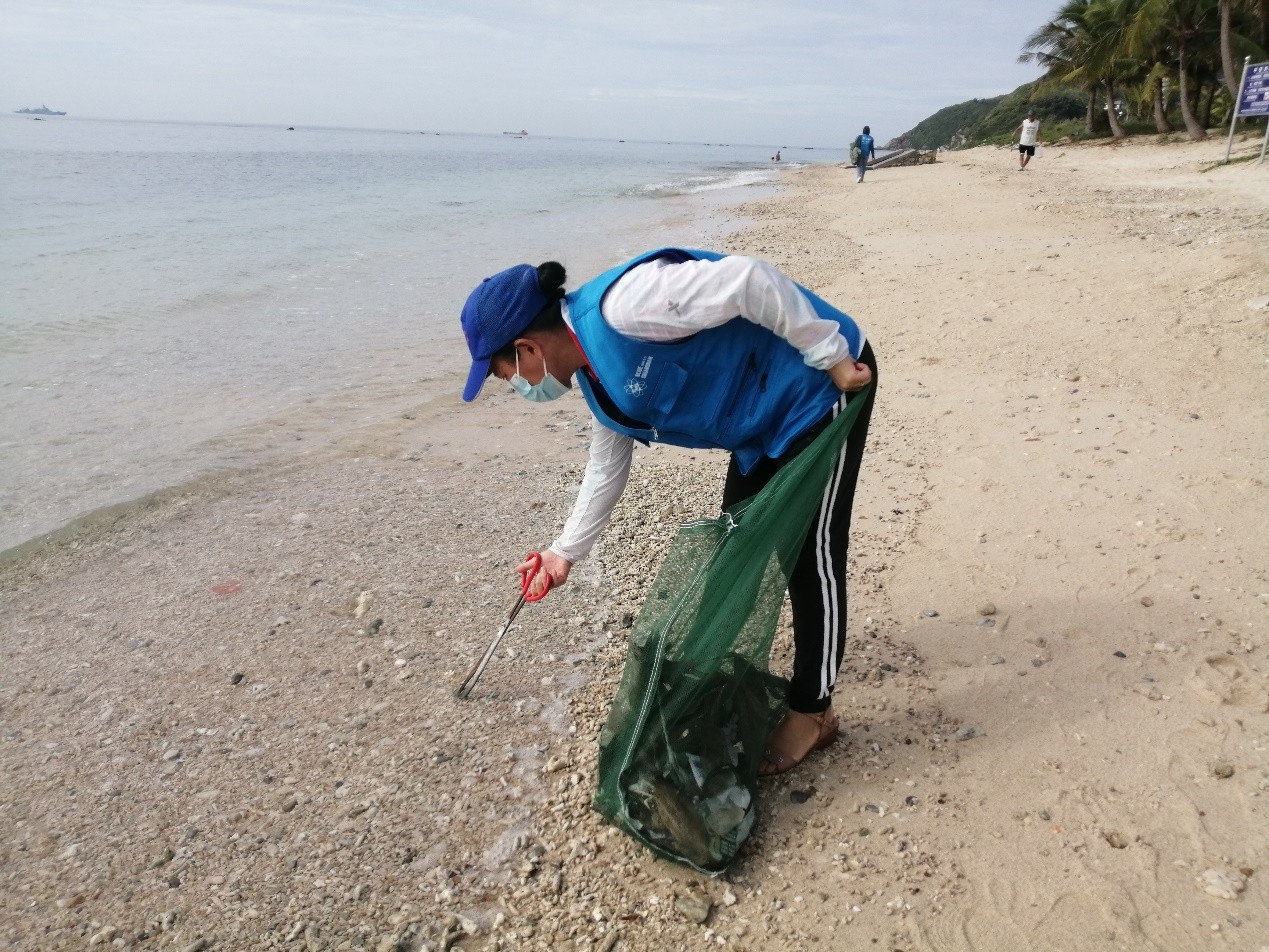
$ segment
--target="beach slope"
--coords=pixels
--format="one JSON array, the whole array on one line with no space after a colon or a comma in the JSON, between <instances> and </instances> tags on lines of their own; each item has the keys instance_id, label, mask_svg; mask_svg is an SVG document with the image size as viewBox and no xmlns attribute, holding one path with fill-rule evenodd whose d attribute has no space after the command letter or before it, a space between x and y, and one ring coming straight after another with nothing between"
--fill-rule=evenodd
<instances>
[{"instance_id":1,"label":"beach slope","mask_svg":"<svg viewBox=\"0 0 1269 952\"><path fill-rule=\"evenodd\" d=\"M577 490L587 439L585 405L574 395L545 410L498 391L470 408L443 398L363 430L323 457L193 484L47 539L0 566L0 942L5 948L678 950L682 949L1123 950L1259 949L1269 928L1269 762L1266 331L1269 318L1269 171L1245 162L1208 171L1224 143L1045 147L1025 173L1006 149L947 153L936 165L877 171L857 186L851 169L828 165L790 172L788 193L744 208L747 231L725 238L730 250L766 257L860 320L880 360L880 394L855 512L849 653L836 698L846 736L823 756L764 786L763 816L742 858L727 876L709 881L649 856L591 811L597 735L621 670L624 634L678 522L715 512L725 459L660 447L640 452L624 502L599 548L565 588L524 611L469 702L451 692L515 601L513 565L553 537ZM788 665L788 635L781 635L774 664Z\"/></svg>"}]
</instances>

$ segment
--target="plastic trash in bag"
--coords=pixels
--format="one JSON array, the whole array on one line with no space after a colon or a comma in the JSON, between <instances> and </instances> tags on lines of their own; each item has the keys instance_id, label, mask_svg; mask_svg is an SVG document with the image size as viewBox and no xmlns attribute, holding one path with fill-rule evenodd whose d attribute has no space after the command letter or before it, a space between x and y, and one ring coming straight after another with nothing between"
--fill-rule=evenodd
<instances>
[{"instance_id":1,"label":"plastic trash in bag","mask_svg":"<svg viewBox=\"0 0 1269 952\"><path fill-rule=\"evenodd\" d=\"M757 802L757 775L768 736L786 711L787 681L768 672L768 661L791 571L817 510L841 448L864 403L862 390L824 431L756 495L733 506L718 518L684 524L671 544L632 631L623 676L600 738L599 783L594 805L609 820L658 853L713 876L727 869L754 826Z\"/></svg>"}]
</instances>

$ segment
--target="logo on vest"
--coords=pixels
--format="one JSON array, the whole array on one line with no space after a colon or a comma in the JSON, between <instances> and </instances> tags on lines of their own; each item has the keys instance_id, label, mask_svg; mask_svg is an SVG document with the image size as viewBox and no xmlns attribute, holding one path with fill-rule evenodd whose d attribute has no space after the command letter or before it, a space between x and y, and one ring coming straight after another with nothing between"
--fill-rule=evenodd
<instances>
[{"instance_id":1,"label":"logo on vest","mask_svg":"<svg viewBox=\"0 0 1269 952\"><path fill-rule=\"evenodd\" d=\"M634 372L634 376L629 378L624 388L626 393L637 397L646 391L648 387L646 381L654 358L650 355L646 355L641 359Z\"/></svg>"}]
</instances>

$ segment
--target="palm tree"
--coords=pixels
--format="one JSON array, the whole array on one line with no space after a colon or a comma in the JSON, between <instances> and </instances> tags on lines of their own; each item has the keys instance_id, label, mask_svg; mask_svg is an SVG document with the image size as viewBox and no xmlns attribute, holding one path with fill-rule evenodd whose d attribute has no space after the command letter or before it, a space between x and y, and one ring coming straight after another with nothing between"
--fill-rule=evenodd
<instances>
[{"instance_id":1,"label":"palm tree","mask_svg":"<svg viewBox=\"0 0 1269 952\"><path fill-rule=\"evenodd\" d=\"M1038 64L1045 69L1044 83L1072 82L1084 92L1087 98L1086 121L1086 132L1091 135L1095 130L1097 94L1101 85L1100 79L1080 72L1090 57L1089 51L1094 41L1088 22L1089 11L1097 0L1067 0L1052 19L1030 35L1024 43L1018 62ZM1072 75L1078 78L1068 80Z\"/></svg>"},{"instance_id":2,"label":"palm tree","mask_svg":"<svg viewBox=\"0 0 1269 952\"><path fill-rule=\"evenodd\" d=\"M1127 37L1128 49L1136 51L1155 47L1162 39L1173 52L1177 73L1180 111L1189 136L1194 142L1206 138L1207 132L1195 113L1195 102L1191 102L1190 79L1198 66L1196 53L1213 35L1219 13L1217 0L1142 0L1134 15Z\"/></svg>"},{"instance_id":3,"label":"palm tree","mask_svg":"<svg viewBox=\"0 0 1269 952\"><path fill-rule=\"evenodd\" d=\"M1073 84L1084 90L1088 97L1087 132L1093 133L1098 95L1104 90L1106 97L1106 114L1114 138L1127 136L1119 120L1116 105L1118 92L1127 76L1140 71L1139 63L1124 54L1125 43L1141 0L1068 0L1049 23L1037 30L1025 42L1019 61L1038 63L1046 68L1046 81Z\"/></svg>"},{"instance_id":4,"label":"palm tree","mask_svg":"<svg viewBox=\"0 0 1269 952\"><path fill-rule=\"evenodd\" d=\"M1097 77L1107 96L1107 116L1114 137L1118 139L1126 136L1117 113L1117 92L1129 77L1141 72L1139 60L1131 58L1125 54L1126 40L1133 19L1141 0L1095 0L1086 11L1086 24L1091 33L1091 41L1086 51L1085 63L1067 78L1072 80L1083 74Z\"/></svg>"},{"instance_id":5,"label":"palm tree","mask_svg":"<svg viewBox=\"0 0 1269 952\"><path fill-rule=\"evenodd\" d=\"M1231 43L1233 0L1219 0L1220 36L1221 60L1224 81L1231 99L1237 99L1240 79L1235 76Z\"/></svg>"},{"instance_id":6,"label":"palm tree","mask_svg":"<svg viewBox=\"0 0 1269 952\"><path fill-rule=\"evenodd\" d=\"M1168 116L1168 108L1164 90L1165 76L1172 71L1161 61L1163 57L1154 57L1149 61L1153 64L1145 79L1146 90L1151 102L1153 118L1156 127L1156 131L1162 134L1173 133L1175 129Z\"/></svg>"},{"instance_id":7,"label":"palm tree","mask_svg":"<svg viewBox=\"0 0 1269 952\"><path fill-rule=\"evenodd\" d=\"M1107 117L1114 137L1125 135L1114 104L1121 92L1136 103L1152 102L1155 125L1160 132L1172 132L1164 94L1164 73L1175 75L1181 116L1191 139L1203 139L1218 90L1224 86L1231 101L1237 96L1236 60L1246 54L1262 59L1269 44L1269 0L1066 0L1055 16L1026 39L1018 61L1036 63L1046 70L1038 85L1069 83L1083 90L1087 98L1086 129L1091 135L1097 122L1097 100L1105 94Z\"/></svg>"}]
</instances>

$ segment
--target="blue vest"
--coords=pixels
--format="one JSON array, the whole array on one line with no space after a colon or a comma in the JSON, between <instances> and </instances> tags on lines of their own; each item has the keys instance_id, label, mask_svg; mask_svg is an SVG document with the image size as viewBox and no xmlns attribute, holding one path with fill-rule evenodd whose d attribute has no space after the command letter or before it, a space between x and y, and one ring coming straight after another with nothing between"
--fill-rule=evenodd
<instances>
[{"instance_id":1,"label":"blue vest","mask_svg":"<svg viewBox=\"0 0 1269 952\"><path fill-rule=\"evenodd\" d=\"M858 138L858 143L860 151L860 155L862 159L867 159L873 150L874 140L871 135L861 134Z\"/></svg>"},{"instance_id":2,"label":"blue vest","mask_svg":"<svg viewBox=\"0 0 1269 952\"><path fill-rule=\"evenodd\" d=\"M593 279L566 296L571 324L600 388L583 367L575 378L592 411L608 428L643 441L662 442L690 448L722 448L735 454L741 473L747 473L763 457L779 457L800 434L828 412L841 393L826 372L809 368L796 348L770 331L739 316L720 326L704 330L678 342L643 342L614 331L602 317L600 305L607 290L630 269L661 256L675 261L720 259L725 256L713 252L670 248L646 253ZM852 319L802 287L818 316L838 323L854 357L859 357L863 336Z\"/></svg>"}]
</instances>

